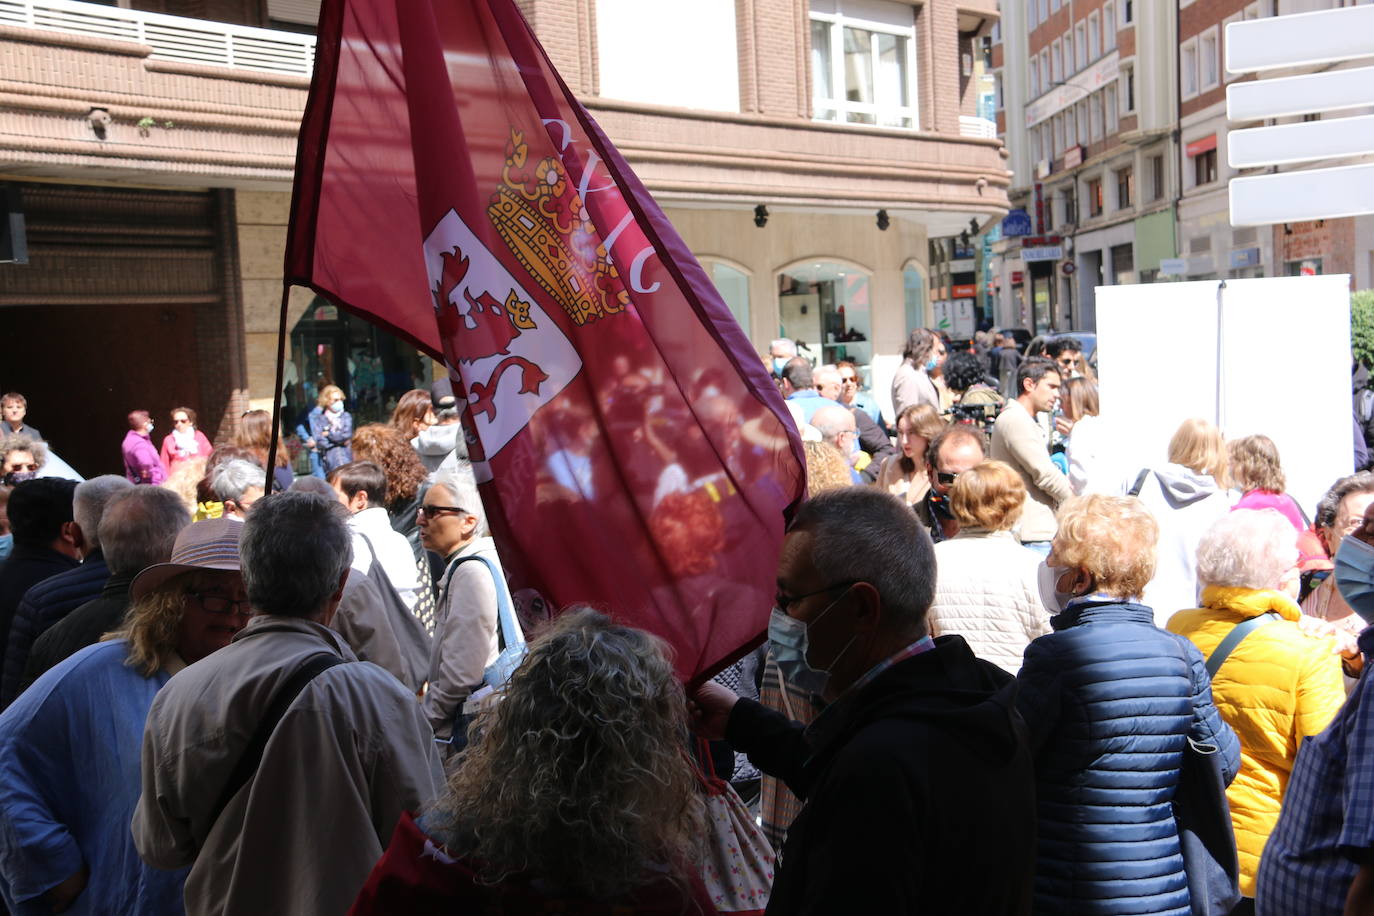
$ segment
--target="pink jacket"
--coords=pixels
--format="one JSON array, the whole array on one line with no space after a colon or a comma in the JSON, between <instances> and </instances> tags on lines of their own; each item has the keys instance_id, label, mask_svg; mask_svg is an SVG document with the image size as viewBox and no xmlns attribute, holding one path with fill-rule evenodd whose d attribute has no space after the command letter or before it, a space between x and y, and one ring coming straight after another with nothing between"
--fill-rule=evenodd
<instances>
[{"instance_id":1,"label":"pink jacket","mask_svg":"<svg viewBox=\"0 0 1374 916\"><path fill-rule=\"evenodd\" d=\"M131 430L126 433L122 446L126 478L136 484L159 484L166 480L167 475L156 449L153 445L149 435Z\"/></svg>"},{"instance_id":2,"label":"pink jacket","mask_svg":"<svg viewBox=\"0 0 1374 916\"><path fill-rule=\"evenodd\" d=\"M213 446L205 435L198 428L194 433L194 439L197 450L193 453L180 451L177 447L174 435L170 433L163 439L160 455L160 462L169 477L179 465L187 461L208 459L213 451Z\"/></svg>"}]
</instances>

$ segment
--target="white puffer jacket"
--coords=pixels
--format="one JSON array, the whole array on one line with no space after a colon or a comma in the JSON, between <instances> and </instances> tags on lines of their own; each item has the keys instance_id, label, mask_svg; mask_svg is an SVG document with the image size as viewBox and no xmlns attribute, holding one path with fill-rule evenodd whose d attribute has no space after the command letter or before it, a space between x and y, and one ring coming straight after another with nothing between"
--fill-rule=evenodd
<instances>
[{"instance_id":1,"label":"white puffer jacket","mask_svg":"<svg viewBox=\"0 0 1374 916\"><path fill-rule=\"evenodd\" d=\"M1016 675L1019 671L1027 644L1050 631L1049 614L1040 600L1037 578L1042 557L1034 551L1022 546L1010 532L966 527L955 537L935 545L937 576L935 599L929 614L932 635L956 633L964 637L976 655Z\"/></svg>"}]
</instances>

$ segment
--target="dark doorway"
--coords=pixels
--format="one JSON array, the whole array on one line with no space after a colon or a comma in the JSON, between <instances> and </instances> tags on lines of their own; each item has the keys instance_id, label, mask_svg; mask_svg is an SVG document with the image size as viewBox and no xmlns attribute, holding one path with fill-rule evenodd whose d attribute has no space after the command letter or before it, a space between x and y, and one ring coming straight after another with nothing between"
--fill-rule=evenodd
<instances>
[{"instance_id":1,"label":"dark doorway","mask_svg":"<svg viewBox=\"0 0 1374 916\"><path fill-rule=\"evenodd\" d=\"M0 367L0 389L23 392L28 401L28 421L45 435L50 448L86 477L123 471L120 446L127 428L126 415L132 409L148 409L156 426L152 437L156 446L171 429L168 414L173 407L202 405L196 361L194 307L187 305L122 305L118 307L74 306L9 306L3 312L9 346Z\"/></svg>"}]
</instances>

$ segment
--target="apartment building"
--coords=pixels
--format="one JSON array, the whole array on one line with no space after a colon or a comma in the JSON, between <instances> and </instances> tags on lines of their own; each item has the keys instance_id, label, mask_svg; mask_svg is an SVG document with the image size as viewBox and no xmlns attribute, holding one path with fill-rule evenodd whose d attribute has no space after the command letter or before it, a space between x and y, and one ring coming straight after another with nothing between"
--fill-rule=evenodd
<instances>
[{"instance_id":1,"label":"apartment building","mask_svg":"<svg viewBox=\"0 0 1374 916\"><path fill-rule=\"evenodd\" d=\"M116 469L126 412L140 406L160 416L175 405L195 405L209 434L230 432L244 407L271 405L281 267L298 124L308 89L318 0L125 0L113 5L64 0L13 0L0 8L0 73L6 104L0 115L0 176L26 219L28 263L0 263L0 297L15 346L0 369L0 388L25 391L32 416L62 454L86 474ZM670 0L520 0L520 6L561 72L671 216L760 350L777 335L802 340L815 360L852 359L871 370L881 391L910 328L931 321L931 303L954 293L930 285L929 243L1002 218L1010 175L995 127L978 113L975 53L997 19L997 0L698 0L687 17ZM383 417L397 394L431 377L435 367L405 344L298 289L292 298L285 398L291 423L325 383L343 386L359 421Z\"/></svg>"},{"instance_id":2,"label":"apartment building","mask_svg":"<svg viewBox=\"0 0 1374 916\"><path fill-rule=\"evenodd\" d=\"M1150 281L1158 274L1161 261L1175 257L1174 208L1177 197L1178 165L1171 130L1176 121L1173 65L1176 25L1171 4L1123 0L1008 0L994 38L994 70L998 83L998 124L1009 150L1014 176L1010 196L1012 209L995 250L992 281L998 297L998 324L1044 330L1095 327L1094 287L1108 283Z\"/></svg>"},{"instance_id":3,"label":"apartment building","mask_svg":"<svg viewBox=\"0 0 1374 916\"><path fill-rule=\"evenodd\" d=\"M1243 77L1225 71L1225 26L1248 19L1328 9L1366 0L1007 0L992 38L999 132L1006 140L1014 176L1009 194L1012 207L994 251L991 276L998 324L1043 330L1095 327L1094 288L1100 285L1168 279L1211 279L1348 272L1356 289L1374 283L1374 218L1362 217L1263 227L1230 227L1228 181L1243 173L1227 167L1226 86ZM1280 167L1284 170L1321 166L1320 162Z\"/></svg>"}]
</instances>

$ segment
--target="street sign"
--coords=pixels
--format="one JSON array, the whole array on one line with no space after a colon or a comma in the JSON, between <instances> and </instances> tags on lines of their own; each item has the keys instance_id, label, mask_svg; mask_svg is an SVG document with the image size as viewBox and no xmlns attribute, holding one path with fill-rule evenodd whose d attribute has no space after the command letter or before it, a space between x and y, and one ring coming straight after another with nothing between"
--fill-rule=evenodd
<instances>
[{"instance_id":1,"label":"street sign","mask_svg":"<svg viewBox=\"0 0 1374 916\"><path fill-rule=\"evenodd\" d=\"M1342 166L1339 161L1374 155L1374 116L1358 116L1234 130L1228 135L1228 164L1234 169L1269 168L1270 173L1233 178L1228 184L1231 226L1236 227L1339 218L1374 213L1374 164L1367 162ZM1352 61L1374 55L1374 5L1361 5L1316 12L1236 22L1225 27L1226 69L1233 74ZM1274 79L1263 79L1227 87L1227 116L1231 122L1362 107L1374 98L1369 67ZM1334 167L1280 172L1275 167L1321 160L1336 160ZM1195 156L1193 143L1186 151Z\"/></svg>"},{"instance_id":2,"label":"street sign","mask_svg":"<svg viewBox=\"0 0 1374 916\"><path fill-rule=\"evenodd\" d=\"M1159 274L1163 276L1180 276L1186 274L1187 270L1187 260L1179 258L1172 258L1168 259L1161 259L1159 266Z\"/></svg>"},{"instance_id":3,"label":"street sign","mask_svg":"<svg viewBox=\"0 0 1374 916\"><path fill-rule=\"evenodd\" d=\"M1366 57L1371 54L1370 36L1374 34L1374 6L1361 6L1308 13L1257 19L1233 23L1226 27L1224 44L1227 71L1238 73L1342 61Z\"/></svg>"},{"instance_id":4,"label":"street sign","mask_svg":"<svg viewBox=\"0 0 1374 916\"><path fill-rule=\"evenodd\" d=\"M1060 260L1063 256L1063 248L1059 245L1046 246L1023 248L1021 252L1022 261L1030 262Z\"/></svg>"},{"instance_id":5,"label":"street sign","mask_svg":"<svg viewBox=\"0 0 1374 916\"><path fill-rule=\"evenodd\" d=\"M1360 156L1374 151L1374 115L1297 123L1232 131L1228 139L1228 162L1232 168L1239 169L1307 161L1335 157Z\"/></svg>"},{"instance_id":6,"label":"street sign","mask_svg":"<svg viewBox=\"0 0 1374 916\"><path fill-rule=\"evenodd\" d=\"M1026 209L1012 209L1004 218L1001 224L1003 235L1009 238L1030 235L1033 230L1030 217Z\"/></svg>"},{"instance_id":7,"label":"street sign","mask_svg":"<svg viewBox=\"0 0 1374 916\"><path fill-rule=\"evenodd\" d=\"M1344 167L1304 170L1231 179L1230 185L1230 222L1233 227L1254 226L1361 215L1374 212L1374 163Z\"/></svg>"}]
</instances>

